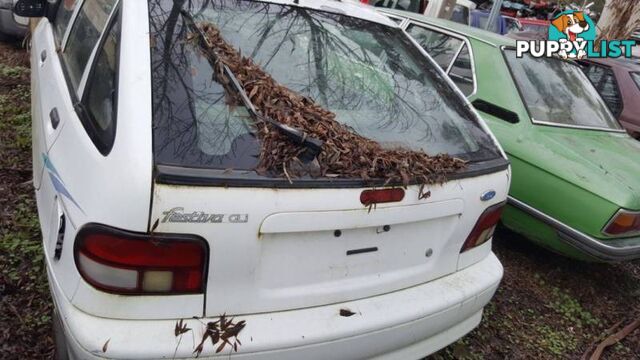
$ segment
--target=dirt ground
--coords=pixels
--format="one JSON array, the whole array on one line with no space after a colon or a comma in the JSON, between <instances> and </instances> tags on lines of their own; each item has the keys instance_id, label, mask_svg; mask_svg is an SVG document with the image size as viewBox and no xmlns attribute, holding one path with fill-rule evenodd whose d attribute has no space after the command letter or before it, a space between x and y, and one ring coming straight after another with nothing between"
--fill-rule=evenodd
<instances>
[{"instance_id":1,"label":"dirt ground","mask_svg":"<svg viewBox=\"0 0 640 360\"><path fill-rule=\"evenodd\" d=\"M640 262L620 264L588 264L567 259L530 245L523 238L503 229L496 236L494 247L505 268L505 276L501 286L493 300L487 308L482 324L468 336L432 357L436 359L553 359L560 358L577 359L590 352L605 338L640 317ZM51 304L40 245L39 229L31 179L31 169L28 56L15 44L0 43L0 359L50 359L54 353L51 332ZM618 343L606 349L604 359L640 359L640 328Z\"/></svg>"}]
</instances>

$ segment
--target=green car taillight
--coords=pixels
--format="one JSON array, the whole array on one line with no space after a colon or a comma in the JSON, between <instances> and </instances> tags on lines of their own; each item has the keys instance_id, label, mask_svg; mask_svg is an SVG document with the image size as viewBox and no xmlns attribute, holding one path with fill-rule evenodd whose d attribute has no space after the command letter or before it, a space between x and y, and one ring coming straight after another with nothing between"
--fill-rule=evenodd
<instances>
[{"instance_id":1,"label":"green car taillight","mask_svg":"<svg viewBox=\"0 0 640 360\"><path fill-rule=\"evenodd\" d=\"M640 212L636 212L620 209L609 222L605 227L603 231L604 234L612 236L625 236L640 235Z\"/></svg>"}]
</instances>

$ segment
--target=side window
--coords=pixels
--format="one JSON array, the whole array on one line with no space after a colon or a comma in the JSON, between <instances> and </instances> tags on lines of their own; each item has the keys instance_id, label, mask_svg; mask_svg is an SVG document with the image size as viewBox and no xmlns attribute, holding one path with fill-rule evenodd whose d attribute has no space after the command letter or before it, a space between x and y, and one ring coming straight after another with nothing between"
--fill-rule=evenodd
<instances>
[{"instance_id":1,"label":"side window","mask_svg":"<svg viewBox=\"0 0 640 360\"><path fill-rule=\"evenodd\" d=\"M640 72L635 72L630 74L635 83L638 87L640 90Z\"/></svg>"},{"instance_id":2,"label":"side window","mask_svg":"<svg viewBox=\"0 0 640 360\"><path fill-rule=\"evenodd\" d=\"M613 114L617 116L622 109L622 102L621 97L613 71L611 69L595 65L591 65L585 70L586 74L602 97Z\"/></svg>"},{"instance_id":3,"label":"side window","mask_svg":"<svg viewBox=\"0 0 640 360\"><path fill-rule=\"evenodd\" d=\"M466 43L453 63L449 72L449 76L466 97L472 94L474 90L474 82L472 64L470 53Z\"/></svg>"},{"instance_id":4,"label":"side window","mask_svg":"<svg viewBox=\"0 0 640 360\"><path fill-rule=\"evenodd\" d=\"M58 45L60 45L62 41L71 18L74 11L78 2L77 0L61 0L58 5L54 22L53 27L54 31L54 35Z\"/></svg>"},{"instance_id":5,"label":"side window","mask_svg":"<svg viewBox=\"0 0 640 360\"><path fill-rule=\"evenodd\" d=\"M84 0L82 6L70 32L68 40L63 56L73 88L77 91L86 66L91 55L99 39L111 12L117 1L118 0Z\"/></svg>"},{"instance_id":6,"label":"side window","mask_svg":"<svg viewBox=\"0 0 640 360\"><path fill-rule=\"evenodd\" d=\"M85 91L83 95L82 104L87 116L85 120L89 122L86 127L92 139L100 151L105 154L111 150L115 137L117 105L117 84L120 31L120 24L117 14L104 38L101 48L96 53L96 59L90 73Z\"/></svg>"},{"instance_id":7,"label":"side window","mask_svg":"<svg viewBox=\"0 0 640 360\"><path fill-rule=\"evenodd\" d=\"M462 40L449 36L445 34L433 31L415 25L411 25L407 28L407 32L431 55L438 65L439 65L446 70L462 44Z\"/></svg>"}]
</instances>

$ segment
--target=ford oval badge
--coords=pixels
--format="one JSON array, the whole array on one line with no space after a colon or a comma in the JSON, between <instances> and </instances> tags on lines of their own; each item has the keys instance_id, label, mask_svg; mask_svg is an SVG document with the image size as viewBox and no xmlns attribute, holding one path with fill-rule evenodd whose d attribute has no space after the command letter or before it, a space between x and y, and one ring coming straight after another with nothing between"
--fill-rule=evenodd
<instances>
[{"instance_id":1,"label":"ford oval badge","mask_svg":"<svg viewBox=\"0 0 640 360\"><path fill-rule=\"evenodd\" d=\"M485 202L490 200L494 198L496 195L496 191L492 190L486 192L481 195L481 200Z\"/></svg>"}]
</instances>

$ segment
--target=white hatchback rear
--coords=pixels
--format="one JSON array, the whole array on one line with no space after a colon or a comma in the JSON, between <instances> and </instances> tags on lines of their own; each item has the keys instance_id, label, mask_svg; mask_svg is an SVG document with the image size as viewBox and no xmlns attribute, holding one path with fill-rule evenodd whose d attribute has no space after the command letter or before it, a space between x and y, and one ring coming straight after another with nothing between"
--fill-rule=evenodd
<instances>
[{"instance_id":1,"label":"white hatchback rear","mask_svg":"<svg viewBox=\"0 0 640 360\"><path fill-rule=\"evenodd\" d=\"M446 346L476 327L502 276L502 267L491 251L491 237L509 189L509 166L498 144L469 104L441 70L390 20L364 7L333 1L258 1L88 0L61 2L34 30L32 55L34 143L34 177L49 277L57 314L59 353L74 358L192 358L208 324L224 315L245 322L234 358L297 359L419 358ZM251 118L244 107L227 105L223 87L212 80L213 70L191 38L190 19L215 24L225 39L287 87L314 100L355 131L386 146L450 154L468 161L467 167L439 185L385 186L384 179L360 180L337 175L288 179L258 170L261 145ZM229 356L233 349L208 340L203 344L201 357ZM181 319L189 330L181 334L176 327Z\"/></svg>"}]
</instances>

